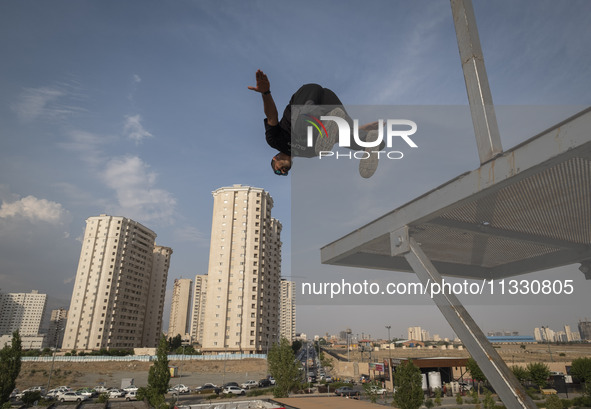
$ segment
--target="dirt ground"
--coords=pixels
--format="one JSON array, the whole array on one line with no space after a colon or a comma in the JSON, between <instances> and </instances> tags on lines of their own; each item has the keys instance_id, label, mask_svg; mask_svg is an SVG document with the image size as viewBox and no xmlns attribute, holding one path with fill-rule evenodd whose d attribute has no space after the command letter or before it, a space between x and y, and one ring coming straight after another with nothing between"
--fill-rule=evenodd
<instances>
[{"instance_id":1,"label":"dirt ground","mask_svg":"<svg viewBox=\"0 0 591 409\"><path fill-rule=\"evenodd\" d=\"M136 386L147 386L149 366L153 363L136 361L126 362L92 362L84 363L62 362L56 361L53 369L50 388L65 385L73 388L86 387L93 387L102 384L108 387L120 387L122 378L134 378ZM192 388L208 382L219 384L226 382L233 381L240 383L250 379L258 380L264 378L267 374L267 364L265 359L245 359L243 360L213 361L170 361L169 365L179 367L180 377L171 378L170 385L182 383ZM17 380L17 388L21 390L37 385L47 387L51 365L51 362L23 362L19 378Z\"/></svg>"}]
</instances>

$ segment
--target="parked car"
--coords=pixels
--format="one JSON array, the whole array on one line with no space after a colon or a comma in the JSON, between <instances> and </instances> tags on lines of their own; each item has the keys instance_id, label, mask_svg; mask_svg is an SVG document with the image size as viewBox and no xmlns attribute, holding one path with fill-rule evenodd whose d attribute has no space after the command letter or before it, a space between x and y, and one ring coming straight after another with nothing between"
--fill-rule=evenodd
<instances>
[{"instance_id":1,"label":"parked car","mask_svg":"<svg viewBox=\"0 0 591 409\"><path fill-rule=\"evenodd\" d=\"M257 381L253 380L249 380L242 384L241 383L241 388L246 389L250 389L255 388L259 386L259 384Z\"/></svg>"},{"instance_id":2,"label":"parked car","mask_svg":"<svg viewBox=\"0 0 591 409\"><path fill-rule=\"evenodd\" d=\"M378 386L373 385L375 386L370 386L369 391L370 393L380 395L384 395L387 391L386 389Z\"/></svg>"},{"instance_id":3,"label":"parked car","mask_svg":"<svg viewBox=\"0 0 591 409\"><path fill-rule=\"evenodd\" d=\"M271 383L271 385L275 385L275 383L276 383L274 378L273 377L269 375L267 378Z\"/></svg>"},{"instance_id":4,"label":"parked car","mask_svg":"<svg viewBox=\"0 0 591 409\"><path fill-rule=\"evenodd\" d=\"M108 390L108 397L111 398L117 398L124 397L126 393L126 392L120 389L114 388L112 388Z\"/></svg>"},{"instance_id":5,"label":"parked car","mask_svg":"<svg viewBox=\"0 0 591 409\"><path fill-rule=\"evenodd\" d=\"M125 399L128 401L137 400L137 392L136 390L132 390L134 391L127 392L125 396Z\"/></svg>"},{"instance_id":6,"label":"parked car","mask_svg":"<svg viewBox=\"0 0 591 409\"><path fill-rule=\"evenodd\" d=\"M106 387L101 385L102 386L97 386L93 389L98 393L102 393L107 391L107 388Z\"/></svg>"},{"instance_id":7,"label":"parked car","mask_svg":"<svg viewBox=\"0 0 591 409\"><path fill-rule=\"evenodd\" d=\"M222 391L223 394L227 394L244 395L246 394L246 391L243 389L236 386L229 386L225 388Z\"/></svg>"},{"instance_id":8,"label":"parked car","mask_svg":"<svg viewBox=\"0 0 591 409\"><path fill-rule=\"evenodd\" d=\"M169 388L169 392L174 394L178 394L189 393L190 391L190 389L186 386L182 384L178 384L171 388Z\"/></svg>"},{"instance_id":9,"label":"parked car","mask_svg":"<svg viewBox=\"0 0 591 409\"><path fill-rule=\"evenodd\" d=\"M198 393L202 394L209 393L214 393L219 394L221 391L223 389L214 384L210 383L207 383L203 385L196 388L195 387L195 392Z\"/></svg>"},{"instance_id":10,"label":"parked car","mask_svg":"<svg viewBox=\"0 0 591 409\"><path fill-rule=\"evenodd\" d=\"M11 392L10 397L10 399L12 399L16 397L20 392L20 390L16 388Z\"/></svg>"},{"instance_id":11,"label":"parked car","mask_svg":"<svg viewBox=\"0 0 591 409\"><path fill-rule=\"evenodd\" d=\"M234 386L240 388L239 384L235 382L227 382L229 383L225 383L222 387L222 389L225 389L227 387Z\"/></svg>"},{"instance_id":12,"label":"parked car","mask_svg":"<svg viewBox=\"0 0 591 409\"><path fill-rule=\"evenodd\" d=\"M89 388L83 388L76 391L76 392L81 394L81 395L85 396L90 399L91 398L96 395L96 392L93 390Z\"/></svg>"},{"instance_id":13,"label":"parked car","mask_svg":"<svg viewBox=\"0 0 591 409\"><path fill-rule=\"evenodd\" d=\"M68 391L70 392L65 392L60 395L59 397L59 401L64 402L79 402L83 401L88 400L88 397L84 396L83 395L76 392Z\"/></svg>"},{"instance_id":14,"label":"parked car","mask_svg":"<svg viewBox=\"0 0 591 409\"><path fill-rule=\"evenodd\" d=\"M335 394L339 396L359 396L359 391L355 390L350 387L344 386L346 387L343 387L336 389Z\"/></svg>"},{"instance_id":15,"label":"parked car","mask_svg":"<svg viewBox=\"0 0 591 409\"><path fill-rule=\"evenodd\" d=\"M259 380L259 386L262 388L266 387L270 387L272 385L270 380L266 378L264 379Z\"/></svg>"},{"instance_id":16,"label":"parked car","mask_svg":"<svg viewBox=\"0 0 591 409\"><path fill-rule=\"evenodd\" d=\"M129 392L137 392L138 388L139 389L138 387L134 385L131 385L123 389L124 391L128 393Z\"/></svg>"},{"instance_id":17,"label":"parked car","mask_svg":"<svg viewBox=\"0 0 591 409\"><path fill-rule=\"evenodd\" d=\"M329 375L325 377L324 381L327 383L332 383L333 381L332 377Z\"/></svg>"}]
</instances>

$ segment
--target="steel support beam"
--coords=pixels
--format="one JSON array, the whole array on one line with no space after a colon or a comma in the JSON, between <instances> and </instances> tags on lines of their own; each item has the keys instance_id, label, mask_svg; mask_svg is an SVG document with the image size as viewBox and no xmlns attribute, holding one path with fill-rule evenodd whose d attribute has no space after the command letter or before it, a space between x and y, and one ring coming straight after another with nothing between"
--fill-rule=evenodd
<instances>
[{"instance_id":1,"label":"steel support beam","mask_svg":"<svg viewBox=\"0 0 591 409\"><path fill-rule=\"evenodd\" d=\"M504 404L507 409L537 409L536 405L526 393L524 389L481 330L455 295L442 293L433 296L433 300L456 334L460 338L487 378ZM442 279L439 273L417 243L412 237L406 236L404 231L399 230L392 233L392 238L399 245L392 245L392 255L403 254L420 280L425 286L431 283L441 283Z\"/></svg>"},{"instance_id":2,"label":"steel support beam","mask_svg":"<svg viewBox=\"0 0 591 409\"><path fill-rule=\"evenodd\" d=\"M487 76L473 8L471 0L451 0L451 5L460 56L477 144L480 161L481 165L492 159L503 151L491 93Z\"/></svg>"}]
</instances>

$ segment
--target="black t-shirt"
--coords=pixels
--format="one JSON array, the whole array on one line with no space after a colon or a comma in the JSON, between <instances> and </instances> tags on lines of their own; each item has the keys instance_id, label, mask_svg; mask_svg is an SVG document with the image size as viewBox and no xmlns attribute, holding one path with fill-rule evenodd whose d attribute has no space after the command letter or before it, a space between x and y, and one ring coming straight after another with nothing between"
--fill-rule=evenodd
<instances>
[{"instance_id":1,"label":"black t-shirt","mask_svg":"<svg viewBox=\"0 0 591 409\"><path fill-rule=\"evenodd\" d=\"M266 141L271 147L290 156L311 157L317 156L313 147L308 147L306 143L307 141L305 136L303 136L292 138L291 127L291 121L284 121L285 115L278 125L272 126L267 123L267 119L264 120ZM287 122L289 122L289 128L285 128Z\"/></svg>"}]
</instances>

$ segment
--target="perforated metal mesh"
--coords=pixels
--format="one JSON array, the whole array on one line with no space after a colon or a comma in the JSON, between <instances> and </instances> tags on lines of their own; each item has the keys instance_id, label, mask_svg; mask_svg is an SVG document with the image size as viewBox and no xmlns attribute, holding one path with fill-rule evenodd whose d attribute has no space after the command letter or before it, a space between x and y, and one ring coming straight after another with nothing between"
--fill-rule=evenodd
<instances>
[{"instance_id":1,"label":"perforated metal mesh","mask_svg":"<svg viewBox=\"0 0 591 409\"><path fill-rule=\"evenodd\" d=\"M585 157L576 157L557 164L531 176L496 190L485 196L467 203L423 224L413 227L413 235L432 261L452 261L459 264L476 265L489 268L559 252L576 244L582 245L591 243L591 161Z\"/></svg>"}]
</instances>

